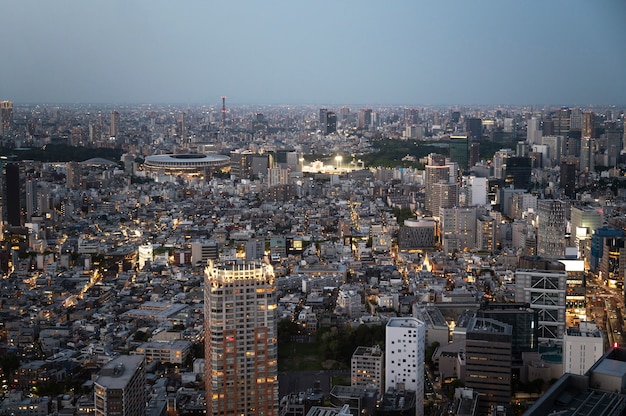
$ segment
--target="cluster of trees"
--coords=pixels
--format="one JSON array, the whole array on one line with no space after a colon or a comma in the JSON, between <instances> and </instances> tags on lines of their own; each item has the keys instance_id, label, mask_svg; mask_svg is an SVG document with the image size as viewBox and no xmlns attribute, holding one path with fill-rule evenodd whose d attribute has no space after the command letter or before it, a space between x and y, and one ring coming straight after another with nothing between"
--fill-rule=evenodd
<instances>
[{"instance_id":1,"label":"cluster of trees","mask_svg":"<svg viewBox=\"0 0 626 416\"><path fill-rule=\"evenodd\" d=\"M359 346L371 346L378 345L383 347L385 342L385 327L382 325L375 325L371 326L361 325L355 328L351 326L339 331L335 326L327 329L318 330L316 338L319 346L319 350L324 360L332 360L337 361L349 368L352 356L355 350Z\"/></svg>"},{"instance_id":2,"label":"cluster of trees","mask_svg":"<svg viewBox=\"0 0 626 416\"><path fill-rule=\"evenodd\" d=\"M93 158L101 158L113 161L118 162L123 153L122 149L99 148L91 148L71 146L64 144L48 144L42 147L28 148L17 151L12 148L0 148L0 154L8 156L18 156L22 160L24 159L45 162L55 162L84 161Z\"/></svg>"}]
</instances>

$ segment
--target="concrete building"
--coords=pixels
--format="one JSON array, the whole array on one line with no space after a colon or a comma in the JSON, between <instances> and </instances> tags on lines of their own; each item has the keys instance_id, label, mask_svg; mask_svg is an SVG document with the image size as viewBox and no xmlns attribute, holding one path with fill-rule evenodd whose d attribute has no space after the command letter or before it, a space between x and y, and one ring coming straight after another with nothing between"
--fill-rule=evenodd
<instances>
[{"instance_id":1,"label":"concrete building","mask_svg":"<svg viewBox=\"0 0 626 416\"><path fill-rule=\"evenodd\" d=\"M415 318L401 317L390 318L386 325L385 372L385 381L386 391L394 390L406 390L415 392L416 400L416 416L422 416L424 404L424 364L425 342L425 324Z\"/></svg>"},{"instance_id":2,"label":"concrete building","mask_svg":"<svg viewBox=\"0 0 626 416\"><path fill-rule=\"evenodd\" d=\"M211 261L205 270L204 294L205 302L204 324L205 334L205 378L208 415L245 414L266 415L278 415L278 409L276 299L273 268L265 263L227 264L215 264Z\"/></svg>"},{"instance_id":3,"label":"concrete building","mask_svg":"<svg viewBox=\"0 0 626 416\"><path fill-rule=\"evenodd\" d=\"M439 343L439 345L446 345L449 343L450 333L450 329L444 316L438 308L420 305L416 304L413 305L413 317L414 317L425 324L425 346L430 346L435 342Z\"/></svg>"},{"instance_id":4,"label":"concrete building","mask_svg":"<svg viewBox=\"0 0 626 416\"><path fill-rule=\"evenodd\" d=\"M466 333L466 362L465 385L480 394L479 403L480 414L490 414L491 407L500 406L508 406L511 398L511 363L512 341L512 326L493 319L475 317L469 323Z\"/></svg>"},{"instance_id":5,"label":"concrete building","mask_svg":"<svg viewBox=\"0 0 626 416\"><path fill-rule=\"evenodd\" d=\"M518 269L515 273L515 302L529 303L530 307L538 312L538 342L554 342L561 343L565 332L566 312L566 293L568 276L566 271L554 270Z\"/></svg>"},{"instance_id":6,"label":"concrete building","mask_svg":"<svg viewBox=\"0 0 626 416\"><path fill-rule=\"evenodd\" d=\"M384 355L380 347L376 346L372 347L359 346L354 352L351 359L351 386L365 388L374 386L381 394L383 392L384 382L383 378L384 374Z\"/></svg>"},{"instance_id":7,"label":"concrete building","mask_svg":"<svg viewBox=\"0 0 626 416\"><path fill-rule=\"evenodd\" d=\"M537 231L537 254L542 257L557 259L562 258L565 254L565 248L566 216L567 202L559 200L549 199L538 200Z\"/></svg>"},{"instance_id":8,"label":"concrete building","mask_svg":"<svg viewBox=\"0 0 626 416\"><path fill-rule=\"evenodd\" d=\"M134 354L143 354L148 362L155 360L162 363L179 364L183 364L188 356L192 346L191 342L183 340L172 340L168 341L152 341L146 342L141 345L135 350Z\"/></svg>"},{"instance_id":9,"label":"concrete building","mask_svg":"<svg viewBox=\"0 0 626 416\"><path fill-rule=\"evenodd\" d=\"M582 375L586 373L591 367L604 353L604 337L602 331L599 330L593 322L581 322L579 327L574 327L568 328L563 337L563 367L564 373L570 373Z\"/></svg>"},{"instance_id":10,"label":"concrete building","mask_svg":"<svg viewBox=\"0 0 626 416\"><path fill-rule=\"evenodd\" d=\"M122 355L110 361L103 367L94 383L95 416L111 416L115 415L134 416L144 416L146 412L145 385L145 361L143 355Z\"/></svg>"}]
</instances>

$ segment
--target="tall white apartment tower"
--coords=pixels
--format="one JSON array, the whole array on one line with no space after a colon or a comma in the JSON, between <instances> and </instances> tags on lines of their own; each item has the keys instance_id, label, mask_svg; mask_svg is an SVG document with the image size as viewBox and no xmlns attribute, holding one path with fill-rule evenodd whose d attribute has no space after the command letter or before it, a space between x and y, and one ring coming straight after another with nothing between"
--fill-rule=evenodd
<instances>
[{"instance_id":1,"label":"tall white apartment tower","mask_svg":"<svg viewBox=\"0 0 626 416\"><path fill-rule=\"evenodd\" d=\"M386 326L385 375L385 389L401 389L414 391L416 398L416 416L422 416L424 405L424 370L425 348L425 324L417 319L410 317L397 317L389 319Z\"/></svg>"},{"instance_id":2,"label":"tall white apartment tower","mask_svg":"<svg viewBox=\"0 0 626 416\"><path fill-rule=\"evenodd\" d=\"M277 346L276 290L273 270L270 265L263 263L243 263L215 264L211 261L205 270L204 292L205 304L204 320L205 338L205 379L208 416L227 415L260 415L269 416L278 415Z\"/></svg>"}]
</instances>

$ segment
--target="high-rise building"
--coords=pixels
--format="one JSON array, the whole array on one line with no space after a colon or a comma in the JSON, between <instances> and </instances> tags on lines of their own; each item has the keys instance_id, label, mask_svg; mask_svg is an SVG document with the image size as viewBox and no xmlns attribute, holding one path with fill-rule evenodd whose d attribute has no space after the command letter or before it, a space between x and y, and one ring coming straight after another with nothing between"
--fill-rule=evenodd
<instances>
[{"instance_id":1,"label":"high-rise building","mask_svg":"<svg viewBox=\"0 0 626 416\"><path fill-rule=\"evenodd\" d=\"M565 214L567 202L565 201L550 199L538 200L537 227L537 254L543 257L556 259L564 257L565 251L565 243L566 221Z\"/></svg>"},{"instance_id":2,"label":"high-rise building","mask_svg":"<svg viewBox=\"0 0 626 416\"><path fill-rule=\"evenodd\" d=\"M527 190L530 189L531 183L531 159L527 157L509 156L506 161L506 165L504 169L504 177L506 185L511 185L516 189L523 189Z\"/></svg>"},{"instance_id":3,"label":"high-rise building","mask_svg":"<svg viewBox=\"0 0 626 416\"><path fill-rule=\"evenodd\" d=\"M270 265L263 263L243 263L217 264L210 262L205 271L204 297L205 361L205 378L207 407L209 416L228 415L278 415L276 291L273 270Z\"/></svg>"},{"instance_id":4,"label":"high-rise building","mask_svg":"<svg viewBox=\"0 0 626 416\"><path fill-rule=\"evenodd\" d=\"M113 137L117 137L119 133L120 121L120 115L118 111L114 110L111 114L110 125L110 136Z\"/></svg>"},{"instance_id":5,"label":"high-rise building","mask_svg":"<svg viewBox=\"0 0 626 416\"><path fill-rule=\"evenodd\" d=\"M586 112L582 115L581 138L596 138L595 121L595 116L593 112Z\"/></svg>"},{"instance_id":6,"label":"high-rise building","mask_svg":"<svg viewBox=\"0 0 626 416\"><path fill-rule=\"evenodd\" d=\"M438 215L440 208L449 208L458 206L459 187L457 183L449 182L443 182L435 183L430 187L430 195L426 196L428 201L430 198L432 214L435 216Z\"/></svg>"},{"instance_id":7,"label":"high-rise building","mask_svg":"<svg viewBox=\"0 0 626 416\"><path fill-rule=\"evenodd\" d=\"M479 118L466 118L466 130L468 137L469 141L480 141L482 138L482 120Z\"/></svg>"},{"instance_id":8,"label":"high-rise building","mask_svg":"<svg viewBox=\"0 0 626 416\"><path fill-rule=\"evenodd\" d=\"M450 135L450 141L449 146L450 160L457 163L462 171L466 171L468 169L469 157L469 140L467 135Z\"/></svg>"},{"instance_id":9,"label":"high-rise building","mask_svg":"<svg viewBox=\"0 0 626 416\"><path fill-rule=\"evenodd\" d=\"M23 226L26 206L25 201L25 180L24 165L19 162L10 162L5 165L3 204L3 219L11 226Z\"/></svg>"},{"instance_id":10,"label":"high-rise building","mask_svg":"<svg viewBox=\"0 0 626 416\"><path fill-rule=\"evenodd\" d=\"M145 385L145 362L143 355L122 355L105 364L94 383L94 394L95 416L144 416L146 412Z\"/></svg>"},{"instance_id":11,"label":"high-rise building","mask_svg":"<svg viewBox=\"0 0 626 416\"><path fill-rule=\"evenodd\" d=\"M0 136L7 135L13 126L13 102L4 100L6 101L0 101Z\"/></svg>"},{"instance_id":12,"label":"high-rise building","mask_svg":"<svg viewBox=\"0 0 626 416\"><path fill-rule=\"evenodd\" d=\"M410 317L394 317L389 319L386 326L385 345L385 392L391 389L400 390L407 390L415 392L416 398L416 416L424 415L424 374L425 340L425 324L417 319Z\"/></svg>"},{"instance_id":13,"label":"high-rise building","mask_svg":"<svg viewBox=\"0 0 626 416\"><path fill-rule=\"evenodd\" d=\"M539 118L533 117L528 121L527 128L527 141L530 146L534 144L542 144L541 137L542 139L541 121Z\"/></svg>"},{"instance_id":14,"label":"high-rise building","mask_svg":"<svg viewBox=\"0 0 626 416\"><path fill-rule=\"evenodd\" d=\"M352 355L351 362L351 386L364 388L373 387L381 393L383 393L384 381L383 382L384 368L384 354L379 346L369 347L359 346Z\"/></svg>"},{"instance_id":15,"label":"high-rise building","mask_svg":"<svg viewBox=\"0 0 626 416\"><path fill-rule=\"evenodd\" d=\"M604 355L604 336L602 331L598 329L594 323L590 322L581 322L579 327L573 327L567 328L563 338L563 369L564 373L569 373L583 375L587 372L592 365Z\"/></svg>"},{"instance_id":16,"label":"high-rise building","mask_svg":"<svg viewBox=\"0 0 626 416\"><path fill-rule=\"evenodd\" d=\"M466 364L465 377L465 386L472 389L480 394L479 401L479 414L491 414L492 407L500 406L508 407L511 399L511 363L512 341L512 326L493 319L473 317L466 328L465 353Z\"/></svg>"},{"instance_id":17,"label":"high-rise building","mask_svg":"<svg viewBox=\"0 0 626 416\"><path fill-rule=\"evenodd\" d=\"M471 142L469 145L469 159L468 163L470 168L476 165L480 160L480 143L478 142Z\"/></svg>"},{"instance_id":18,"label":"high-rise building","mask_svg":"<svg viewBox=\"0 0 626 416\"><path fill-rule=\"evenodd\" d=\"M442 182L446 184L450 182L450 167L446 165L432 165L430 164L425 166L425 182L426 193L425 208L426 210L436 214L440 205L439 194L436 198L433 191L435 184L442 183Z\"/></svg>"},{"instance_id":19,"label":"high-rise building","mask_svg":"<svg viewBox=\"0 0 626 416\"><path fill-rule=\"evenodd\" d=\"M337 117L335 112L328 111L326 115L326 120L325 133L326 135L331 134L337 131Z\"/></svg>"},{"instance_id":20,"label":"high-rise building","mask_svg":"<svg viewBox=\"0 0 626 416\"><path fill-rule=\"evenodd\" d=\"M522 303L528 303L532 309L536 310L538 314L538 343L557 342L561 340L565 331L566 315L566 296L568 275L566 271L556 270L518 269L515 273L515 302Z\"/></svg>"},{"instance_id":21,"label":"high-rise building","mask_svg":"<svg viewBox=\"0 0 626 416\"><path fill-rule=\"evenodd\" d=\"M477 312L478 317L494 319L512 326L512 348L511 352L512 356L515 360L521 361L523 352L530 352L538 350L538 339L537 335L538 323L538 315L537 311L532 309L528 303L484 303Z\"/></svg>"},{"instance_id":22,"label":"high-rise building","mask_svg":"<svg viewBox=\"0 0 626 416\"><path fill-rule=\"evenodd\" d=\"M560 178L559 187L563 189L564 195L571 199L575 199L576 195L576 166L574 163L562 161L560 167Z\"/></svg>"},{"instance_id":23,"label":"high-rise building","mask_svg":"<svg viewBox=\"0 0 626 416\"><path fill-rule=\"evenodd\" d=\"M579 161L579 168L581 172L587 172L595 170L595 155L596 139L587 137L583 137L581 140L581 149Z\"/></svg>"},{"instance_id":24,"label":"high-rise building","mask_svg":"<svg viewBox=\"0 0 626 416\"><path fill-rule=\"evenodd\" d=\"M497 242L496 237L496 226L495 219L490 216L486 215L480 215L477 219L477 224L476 228L477 232L476 237L476 245L478 249L482 251L486 251L492 253L495 251Z\"/></svg>"},{"instance_id":25,"label":"high-rise building","mask_svg":"<svg viewBox=\"0 0 626 416\"><path fill-rule=\"evenodd\" d=\"M366 108L365 109L361 109L358 114L358 122L357 127L363 129L367 129L372 126L373 118L373 116L372 109Z\"/></svg>"},{"instance_id":26,"label":"high-rise building","mask_svg":"<svg viewBox=\"0 0 626 416\"><path fill-rule=\"evenodd\" d=\"M567 107L563 107L555 112L552 117L552 120L554 124L554 134L559 135L565 136L569 134L571 123L571 110Z\"/></svg>"},{"instance_id":27,"label":"high-rise building","mask_svg":"<svg viewBox=\"0 0 626 416\"><path fill-rule=\"evenodd\" d=\"M71 189L80 189L82 182L82 171L81 166L79 162L71 161L73 162L67 162L66 167L66 186Z\"/></svg>"},{"instance_id":28,"label":"high-rise building","mask_svg":"<svg viewBox=\"0 0 626 416\"><path fill-rule=\"evenodd\" d=\"M605 238L603 241L604 245L602 258L600 260L600 271L599 275L600 279L606 282L610 286L623 290L626 273L626 238L622 237L614 237L612 238Z\"/></svg>"}]
</instances>

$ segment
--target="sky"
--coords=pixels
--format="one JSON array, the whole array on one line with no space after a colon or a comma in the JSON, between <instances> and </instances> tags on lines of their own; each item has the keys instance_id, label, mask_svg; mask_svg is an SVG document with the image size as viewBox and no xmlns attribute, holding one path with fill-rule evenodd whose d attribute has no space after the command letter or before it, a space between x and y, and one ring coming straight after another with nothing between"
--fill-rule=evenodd
<instances>
[{"instance_id":1,"label":"sky","mask_svg":"<svg viewBox=\"0 0 626 416\"><path fill-rule=\"evenodd\" d=\"M622 0L538 0L516 1L488 0L391 0L244 1L170 0L21 0L2 2L0 9L0 98L19 103L141 103L218 104L225 95L230 104L411 105L626 105L626 2Z\"/></svg>"}]
</instances>

